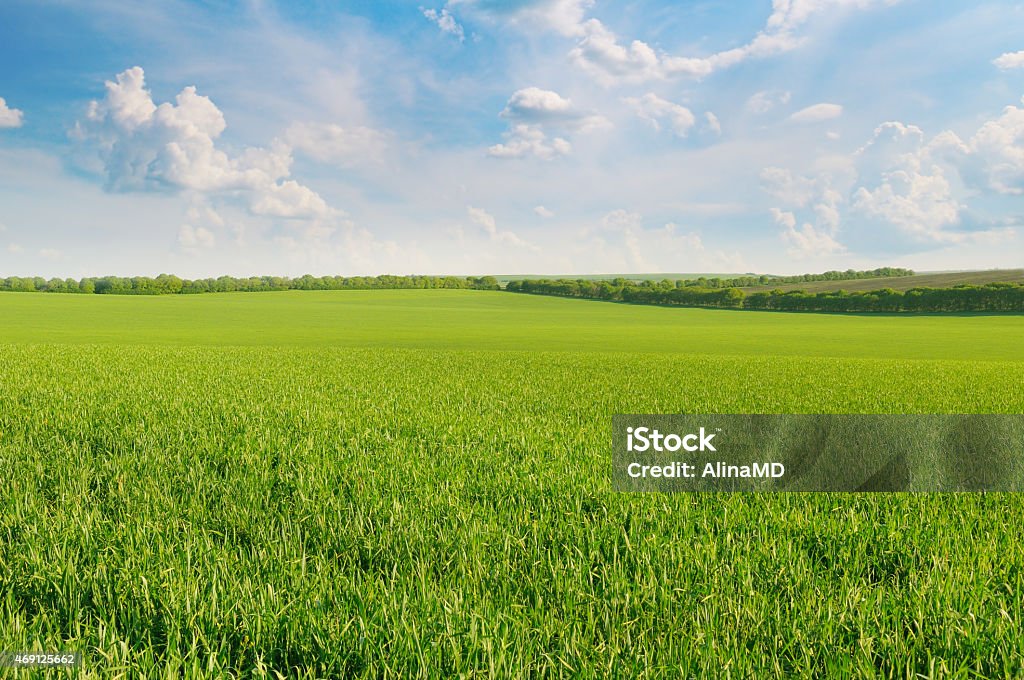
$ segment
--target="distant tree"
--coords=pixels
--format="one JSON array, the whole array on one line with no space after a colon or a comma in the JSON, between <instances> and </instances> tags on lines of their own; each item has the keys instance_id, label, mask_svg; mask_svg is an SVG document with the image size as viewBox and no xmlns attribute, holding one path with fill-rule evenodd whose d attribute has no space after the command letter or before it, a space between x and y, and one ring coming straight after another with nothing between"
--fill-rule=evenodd
<instances>
[{"instance_id":1,"label":"distant tree","mask_svg":"<svg viewBox=\"0 0 1024 680\"><path fill-rule=\"evenodd\" d=\"M166 274L160 274L156 279L156 289L162 294L179 294L183 286L183 281L177 276Z\"/></svg>"}]
</instances>

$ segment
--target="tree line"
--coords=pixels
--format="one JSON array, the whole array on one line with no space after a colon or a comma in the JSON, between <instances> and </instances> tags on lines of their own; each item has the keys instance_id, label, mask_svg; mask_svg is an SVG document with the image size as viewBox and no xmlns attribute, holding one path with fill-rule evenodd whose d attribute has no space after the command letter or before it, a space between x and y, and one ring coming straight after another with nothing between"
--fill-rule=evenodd
<instances>
[{"instance_id":1,"label":"tree line","mask_svg":"<svg viewBox=\"0 0 1024 680\"><path fill-rule=\"evenodd\" d=\"M915 288L903 291L887 288L871 291L827 291L815 293L776 290L748 293L737 287L721 288L690 286L685 282L635 283L622 279L599 281L561 279L512 281L507 284L506 291L644 304L764 310L827 312L1024 312L1024 283L991 283L979 286L961 285L949 288Z\"/></svg>"},{"instance_id":2,"label":"tree line","mask_svg":"<svg viewBox=\"0 0 1024 680\"><path fill-rule=\"evenodd\" d=\"M844 271L832 270L822 273L784 276L764 275L747 275L729 278L714 277L710 278L701 277L679 281L667 281L674 287L725 288L738 288L765 285L786 284L825 281L833 281L856 280L876 278L894 278L912 276L916 273L909 269L889 267L870 270L857 270L849 269Z\"/></svg>"},{"instance_id":3,"label":"tree line","mask_svg":"<svg viewBox=\"0 0 1024 680\"><path fill-rule=\"evenodd\" d=\"M909 269L884 268L868 271L827 272L796 277L739 277L731 279L709 279L648 281L636 282L623 278L608 280L535 279L508 282L506 291L644 304L765 310L827 312L954 312L963 311L1024 312L1024 283L992 283L979 286L962 284L951 288L914 288L903 292L888 288L871 291L825 291L816 293L776 290L747 293L735 285L725 286L724 282L760 284L846 279L830 279L822 277L839 276L854 279L912 275ZM500 290L496 277L414 276L390 275L355 277L305 275L297 278L271 276L183 279L173 275L163 274L156 277L90 277L77 280L70 278L14 277L0 278L0 291L135 295L192 294L221 292L250 292L284 290L455 289Z\"/></svg>"},{"instance_id":4,"label":"tree line","mask_svg":"<svg viewBox=\"0 0 1024 680\"><path fill-rule=\"evenodd\" d=\"M385 275L369 277L316 276L306 275L296 278L272 276L242 277L221 276L217 278L183 279L173 275L162 274L156 277L121 277L111 276L83 278L79 280L71 278L14 277L0 278L0 291L137 295L193 294L219 292L248 292L290 290L359 290L382 289L459 289L498 290L500 285L494 276L477 277L433 276L403 276Z\"/></svg>"}]
</instances>

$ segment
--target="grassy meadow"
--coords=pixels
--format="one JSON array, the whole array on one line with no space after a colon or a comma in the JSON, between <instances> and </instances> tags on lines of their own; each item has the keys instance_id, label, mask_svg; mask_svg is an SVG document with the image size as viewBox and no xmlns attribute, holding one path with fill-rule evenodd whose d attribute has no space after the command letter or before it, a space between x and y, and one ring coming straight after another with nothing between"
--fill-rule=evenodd
<instances>
[{"instance_id":1,"label":"grassy meadow","mask_svg":"<svg viewBox=\"0 0 1024 680\"><path fill-rule=\"evenodd\" d=\"M632 412L1024 413L1024 316L950 315L827 315L660 308L478 291L262 292L153 297L0 294L0 650L75 650L85 655L79 677L897 677L1010 677L1024 675L1024 497L1005 494L625 495L610 491L611 415Z\"/></svg>"}]
</instances>

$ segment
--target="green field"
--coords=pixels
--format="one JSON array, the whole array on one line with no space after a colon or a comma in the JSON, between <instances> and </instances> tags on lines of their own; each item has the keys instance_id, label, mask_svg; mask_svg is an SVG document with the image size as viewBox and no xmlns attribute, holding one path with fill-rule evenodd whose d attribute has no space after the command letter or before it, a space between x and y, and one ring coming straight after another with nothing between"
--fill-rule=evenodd
<instances>
[{"instance_id":1,"label":"green field","mask_svg":"<svg viewBox=\"0 0 1024 680\"><path fill-rule=\"evenodd\" d=\"M646 307L493 292L441 291L298 292L149 297L0 294L0 601L0 649L65 649L83 652L82 677L844 677L1010 677L1024 675L1024 545L1024 498L1005 494L625 495L610 492L611 414L635 412L1024 413L1024 316L816 315Z\"/></svg>"},{"instance_id":2,"label":"green field","mask_svg":"<svg viewBox=\"0 0 1024 680\"><path fill-rule=\"evenodd\" d=\"M1008 315L811 315L705 309L679 309L479 291L445 290L380 290L376 291L294 291L266 293L159 296L125 296L0 293L0 343L32 343L191 346L284 346L353 348L586 352L633 353L640 362L646 354L677 354L916 359L1024 360L1024 317Z\"/></svg>"}]
</instances>

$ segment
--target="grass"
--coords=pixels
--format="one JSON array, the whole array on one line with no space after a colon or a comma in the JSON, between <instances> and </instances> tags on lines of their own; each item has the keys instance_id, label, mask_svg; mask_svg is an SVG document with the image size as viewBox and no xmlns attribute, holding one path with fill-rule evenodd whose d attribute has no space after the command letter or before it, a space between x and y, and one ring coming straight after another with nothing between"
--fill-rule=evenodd
<instances>
[{"instance_id":1,"label":"grass","mask_svg":"<svg viewBox=\"0 0 1024 680\"><path fill-rule=\"evenodd\" d=\"M0 342L188 346L200 345L245 346L373 347L463 350L606 352L673 354L999 360L1024 360L1019 340L1024 336L1024 316L944 315L815 315L653 307L483 291L437 290L387 290L383 291L298 291L244 294L209 294L193 296L83 296L52 294L0 294L0 317L9 321L0 332Z\"/></svg>"},{"instance_id":2,"label":"grass","mask_svg":"<svg viewBox=\"0 0 1024 680\"><path fill-rule=\"evenodd\" d=\"M1009 677L1024 674L1024 554L1019 537L1024 505L1017 495L632 495L611 493L609 450L613 412L1021 412L1024 407L1024 319L1017 317L876 317L763 314L654 308L466 291L377 291L130 298L0 295L0 470L0 649L78 649L86 654L81 677L801 677Z\"/></svg>"}]
</instances>

